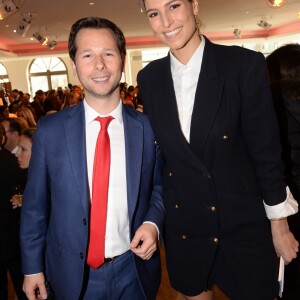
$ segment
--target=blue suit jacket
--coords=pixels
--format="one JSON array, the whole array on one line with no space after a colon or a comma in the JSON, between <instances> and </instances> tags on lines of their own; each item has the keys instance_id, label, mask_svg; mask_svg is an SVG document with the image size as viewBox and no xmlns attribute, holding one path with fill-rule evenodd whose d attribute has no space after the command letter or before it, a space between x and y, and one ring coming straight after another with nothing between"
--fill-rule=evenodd
<instances>
[{"instance_id":1,"label":"blue suit jacket","mask_svg":"<svg viewBox=\"0 0 300 300\"><path fill-rule=\"evenodd\" d=\"M85 116L83 102L77 105L41 119L33 145L27 184L24 194L24 200L21 217L21 238L23 269L24 274L32 274L44 271L55 292L57 299L62 300L78 299L82 286L89 234L89 192L87 174L85 126ZM155 222L161 231L164 215L164 210L162 202L161 177L160 169L161 161L161 152L155 141L153 133L146 116L131 109L123 106L123 116L125 136L127 184L127 193L131 239L136 230L145 220ZM160 284L160 258L158 252L148 261L144 261L136 256L134 258L139 278L147 299L154 299Z\"/></svg>"}]
</instances>

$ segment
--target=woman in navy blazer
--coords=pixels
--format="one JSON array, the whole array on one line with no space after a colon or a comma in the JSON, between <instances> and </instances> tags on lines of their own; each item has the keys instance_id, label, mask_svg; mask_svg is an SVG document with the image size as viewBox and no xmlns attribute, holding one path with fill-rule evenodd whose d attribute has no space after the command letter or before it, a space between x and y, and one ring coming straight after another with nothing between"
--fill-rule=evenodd
<instances>
[{"instance_id":1,"label":"woman in navy blazer","mask_svg":"<svg viewBox=\"0 0 300 300\"><path fill-rule=\"evenodd\" d=\"M212 287L216 284L230 299L243 300L272 300L277 297L279 290L277 278L277 255L282 256L286 264L296 257L298 243L289 230L286 217L297 212L297 204L286 187L282 163L280 159L281 151L278 130L267 80L264 56L258 53L238 47L227 47L213 44L198 32L198 0L145 0L140 2L155 35L171 49L168 56L151 63L138 74L138 83L145 110L149 115L151 124L166 160L163 176L163 194L166 213L165 226L165 244L167 265L172 286L180 292L182 299L213 299Z\"/></svg>"}]
</instances>

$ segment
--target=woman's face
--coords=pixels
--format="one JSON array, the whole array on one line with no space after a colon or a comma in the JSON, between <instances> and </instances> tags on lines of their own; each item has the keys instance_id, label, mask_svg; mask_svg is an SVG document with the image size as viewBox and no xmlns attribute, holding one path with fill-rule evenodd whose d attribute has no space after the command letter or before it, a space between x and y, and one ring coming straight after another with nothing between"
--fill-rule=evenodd
<instances>
[{"instance_id":1,"label":"woman's face","mask_svg":"<svg viewBox=\"0 0 300 300\"><path fill-rule=\"evenodd\" d=\"M120 98L124 100L125 98L125 93L126 92L122 91L120 93Z\"/></svg>"},{"instance_id":2,"label":"woman's face","mask_svg":"<svg viewBox=\"0 0 300 300\"><path fill-rule=\"evenodd\" d=\"M30 157L31 159L31 153L32 143L30 139L27 136L21 135L19 139L18 148L19 146L17 153L16 152L16 156L18 159L18 163L21 169L25 169L29 167Z\"/></svg>"},{"instance_id":3,"label":"woman's face","mask_svg":"<svg viewBox=\"0 0 300 300\"><path fill-rule=\"evenodd\" d=\"M198 15L198 1L196 0L191 1L185 0L145 0L146 13L151 27L155 35L174 52L188 48L195 43L199 43L200 39L196 28L195 19L195 15Z\"/></svg>"}]
</instances>

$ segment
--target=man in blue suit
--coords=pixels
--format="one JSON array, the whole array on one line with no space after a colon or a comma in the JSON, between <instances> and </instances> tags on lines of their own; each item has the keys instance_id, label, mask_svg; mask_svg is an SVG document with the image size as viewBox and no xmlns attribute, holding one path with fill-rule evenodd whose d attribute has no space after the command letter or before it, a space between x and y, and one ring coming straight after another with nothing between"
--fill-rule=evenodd
<instances>
[{"instance_id":1,"label":"man in blue suit","mask_svg":"<svg viewBox=\"0 0 300 300\"><path fill-rule=\"evenodd\" d=\"M46 282L50 284L58 300L69 300L82 299L86 300L119 299L132 300L155 299L160 283L160 258L157 249L158 236L162 231L164 216L160 168L162 161L160 149L156 142L147 117L132 109L124 106L120 100L119 83L124 65L126 53L124 36L118 27L108 20L94 17L81 19L74 23L69 38L69 52L74 73L82 84L85 92L85 99L79 104L43 118L39 121L37 133L33 146L27 184L24 195L21 219L21 238L23 271L25 275L23 289L29 299L47 299ZM110 141L110 168L105 239L104 263L97 267L90 267L87 262L90 233L90 206L93 187L92 178L95 148L100 125L94 118L112 116L108 129Z\"/></svg>"}]
</instances>

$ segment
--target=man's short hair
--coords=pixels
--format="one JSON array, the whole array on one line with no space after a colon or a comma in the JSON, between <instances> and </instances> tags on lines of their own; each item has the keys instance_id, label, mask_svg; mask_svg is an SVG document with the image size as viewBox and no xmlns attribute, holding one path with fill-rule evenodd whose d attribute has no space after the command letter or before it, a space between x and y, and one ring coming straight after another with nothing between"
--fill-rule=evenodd
<instances>
[{"instance_id":1,"label":"man's short hair","mask_svg":"<svg viewBox=\"0 0 300 300\"><path fill-rule=\"evenodd\" d=\"M21 124L20 123L18 119L16 118L11 118L7 117L9 118L1 118L0 122L7 121L9 124L9 131L17 131L19 135L21 134L22 130Z\"/></svg>"}]
</instances>

